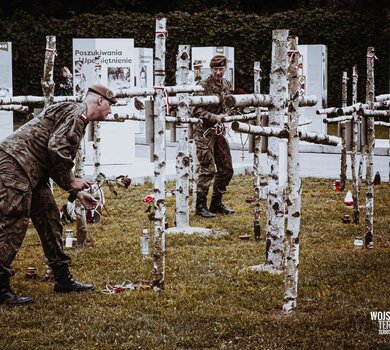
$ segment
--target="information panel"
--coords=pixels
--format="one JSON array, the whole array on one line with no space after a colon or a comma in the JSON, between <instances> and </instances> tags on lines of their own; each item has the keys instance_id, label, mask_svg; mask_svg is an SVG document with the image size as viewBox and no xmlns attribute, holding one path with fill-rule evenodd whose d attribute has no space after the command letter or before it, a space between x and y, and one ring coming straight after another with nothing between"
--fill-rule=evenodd
<instances>
[{"instance_id":1,"label":"information panel","mask_svg":"<svg viewBox=\"0 0 390 350\"><path fill-rule=\"evenodd\" d=\"M12 42L0 42L0 97L2 98L13 97L12 74ZM0 140L2 140L13 132L13 112L9 111L0 111Z\"/></svg>"},{"instance_id":2,"label":"information panel","mask_svg":"<svg viewBox=\"0 0 390 350\"><path fill-rule=\"evenodd\" d=\"M74 94L78 96L83 96L86 92L89 86L98 83L104 84L112 89L125 88L131 88L135 86L136 76L135 70L136 68L135 61L138 61L138 51L134 50L134 39L92 39L73 39L73 58ZM134 162L135 156L135 138L134 133L136 122L126 121L122 123L114 122L103 122L100 124L101 152L101 164L129 164ZM86 158L86 164L92 163L94 154L92 141L85 140ZM129 113L129 108L125 106L112 107L112 113Z\"/></svg>"},{"instance_id":3,"label":"information panel","mask_svg":"<svg viewBox=\"0 0 390 350\"><path fill-rule=\"evenodd\" d=\"M318 100L317 105L310 107L305 107L301 109L301 117L312 121L312 123L303 128L307 130L323 134L327 134L327 124L323 123L321 117L316 114L316 110L327 108L327 47L324 45L298 45L298 48L300 55L299 78L301 86L301 94L312 95L316 95Z\"/></svg>"}]
</instances>

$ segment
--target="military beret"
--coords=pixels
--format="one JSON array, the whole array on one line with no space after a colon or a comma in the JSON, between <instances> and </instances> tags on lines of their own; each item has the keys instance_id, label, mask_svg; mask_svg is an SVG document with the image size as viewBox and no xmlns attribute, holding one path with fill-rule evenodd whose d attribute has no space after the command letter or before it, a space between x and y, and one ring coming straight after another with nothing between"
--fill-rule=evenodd
<instances>
[{"instance_id":1,"label":"military beret","mask_svg":"<svg viewBox=\"0 0 390 350\"><path fill-rule=\"evenodd\" d=\"M106 86L99 84L94 84L88 88L88 91L95 93L101 96L110 102L110 103L115 104L117 101L114 96L113 91L106 87Z\"/></svg>"},{"instance_id":2,"label":"military beret","mask_svg":"<svg viewBox=\"0 0 390 350\"><path fill-rule=\"evenodd\" d=\"M226 56L222 55L215 55L210 61L210 68L217 67L226 67L227 63L227 61Z\"/></svg>"}]
</instances>

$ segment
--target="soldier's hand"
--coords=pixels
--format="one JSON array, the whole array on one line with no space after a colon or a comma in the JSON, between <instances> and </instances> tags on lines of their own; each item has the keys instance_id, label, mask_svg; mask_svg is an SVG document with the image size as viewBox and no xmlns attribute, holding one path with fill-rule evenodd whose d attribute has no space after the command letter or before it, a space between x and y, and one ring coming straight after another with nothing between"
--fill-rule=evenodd
<instances>
[{"instance_id":1,"label":"soldier's hand","mask_svg":"<svg viewBox=\"0 0 390 350\"><path fill-rule=\"evenodd\" d=\"M77 193L77 199L79 199L82 205L88 210L95 209L98 203L98 202L91 194L81 191Z\"/></svg>"},{"instance_id":2,"label":"soldier's hand","mask_svg":"<svg viewBox=\"0 0 390 350\"><path fill-rule=\"evenodd\" d=\"M75 191L81 191L85 189L87 189L94 183L84 180L80 178L75 178L75 180L70 183L71 188Z\"/></svg>"}]
</instances>

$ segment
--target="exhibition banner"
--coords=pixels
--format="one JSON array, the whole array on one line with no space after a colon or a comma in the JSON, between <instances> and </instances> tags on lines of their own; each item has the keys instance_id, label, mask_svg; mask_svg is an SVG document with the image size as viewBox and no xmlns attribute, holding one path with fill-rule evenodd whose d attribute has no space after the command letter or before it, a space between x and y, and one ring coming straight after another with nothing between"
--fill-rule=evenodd
<instances>
[{"instance_id":1,"label":"exhibition banner","mask_svg":"<svg viewBox=\"0 0 390 350\"><path fill-rule=\"evenodd\" d=\"M73 39L73 60L74 64L73 68L74 76L74 92L76 96L85 93L88 86L98 83L106 85L112 89L121 88L130 88L135 86L134 64L135 52L133 39Z\"/></svg>"},{"instance_id":2,"label":"exhibition banner","mask_svg":"<svg viewBox=\"0 0 390 350\"><path fill-rule=\"evenodd\" d=\"M0 98L5 98L13 96L12 74L12 42L0 42ZM0 140L2 140L13 132L13 112L7 111L0 111Z\"/></svg>"},{"instance_id":3,"label":"exhibition banner","mask_svg":"<svg viewBox=\"0 0 390 350\"><path fill-rule=\"evenodd\" d=\"M134 47L134 39L118 39L108 38L104 39L88 38L81 39L75 38L73 41L73 58L74 94L77 96L84 96L87 91L88 87L94 84L102 84L107 86L112 89L125 88L131 88L135 86L136 78L135 70L138 59L138 52ZM130 164L134 162L135 154L135 122L130 121L126 121L122 123L112 122L104 122L100 123L100 145L101 155L100 164ZM93 145L93 141L85 139L85 156L87 165L94 162L93 158L94 154ZM112 107L112 113L129 113L132 106L128 106Z\"/></svg>"}]
</instances>

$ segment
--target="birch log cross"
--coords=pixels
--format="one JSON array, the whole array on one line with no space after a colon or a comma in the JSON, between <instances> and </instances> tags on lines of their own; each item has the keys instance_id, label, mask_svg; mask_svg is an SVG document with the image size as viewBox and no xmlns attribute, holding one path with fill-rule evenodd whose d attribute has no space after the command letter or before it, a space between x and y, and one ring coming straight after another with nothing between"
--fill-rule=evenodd
<instances>
[{"instance_id":1,"label":"birch log cross","mask_svg":"<svg viewBox=\"0 0 390 350\"><path fill-rule=\"evenodd\" d=\"M375 143L375 135L374 116L367 116L367 150L366 173L366 198L365 239L365 244L366 248L373 248L373 242L374 198L373 175L373 159ZM367 70L366 93L366 102L369 106L368 110L373 110L373 106L375 94L374 69L375 52L374 47L368 47L367 52Z\"/></svg>"},{"instance_id":2,"label":"birch log cross","mask_svg":"<svg viewBox=\"0 0 390 350\"><path fill-rule=\"evenodd\" d=\"M285 248L286 262L284 299L283 311L288 314L296 307L298 292L299 243L300 224L301 212L301 181L299 171L299 135L298 131L299 121L299 110L298 99L300 86L298 76L298 64L297 39L290 36L289 41L289 47L292 53L288 70L288 77L289 81L288 88L289 97L288 110L289 137L288 142L288 185L286 193L287 197L287 209L288 215L287 219L286 240Z\"/></svg>"},{"instance_id":3,"label":"birch log cross","mask_svg":"<svg viewBox=\"0 0 390 350\"><path fill-rule=\"evenodd\" d=\"M281 246L277 245L273 253L279 265L275 269L273 265L274 260L261 265L250 267L250 269L257 271L266 271L280 273L285 272L284 302L283 309L284 313L290 313L296 306L297 302L299 254L299 243L301 200L301 185L299 173L299 139L308 141L336 146L339 142L339 138L330 136L311 133L298 132L299 118L299 106L304 105L304 101L314 101L314 98L299 100L298 62L297 39L289 38L290 50L287 51L287 41L288 31L273 31L273 41L277 43L272 51L272 60L276 60L280 64L272 63L271 77L274 69L280 74L284 74L284 77L272 76L270 89L272 98L279 108L270 105L270 112L276 109L277 113L284 114L287 105L288 123L284 126L282 122L277 126L266 127L244 124L236 121L232 123L232 129L235 131L270 137L277 139L288 138L288 173L287 204L288 212L286 238L284 234L284 209L280 221L282 225L276 229L281 231L274 232L272 237L281 241ZM284 204L284 194L282 190L278 189L277 184L273 184L274 178L278 179L278 175L271 167L278 167L278 163L274 162L271 166L270 187L277 187L269 191L281 197L274 201L270 201L277 209L275 216L279 214L280 208ZM287 84L288 94L285 89ZM271 154L275 159L275 153Z\"/></svg>"},{"instance_id":4,"label":"birch log cross","mask_svg":"<svg viewBox=\"0 0 390 350\"><path fill-rule=\"evenodd\" d=\"M190 163L190 153L186 128L181 128L181 132L177 146L176 169L176 227L169 228L164 232L167 234L173 233L196 234L207 236L211 234L211 229L196 227L191 227L189 223L190 207L189 209ZM186 45L180 45L178 50L177 59L176 82L179 86L185 86L189 83L188 79L190 63L190 46ZM177 93L178 102L177 108L176 119L184 123L198 122L198 118L190 118L188 98L188 93Z\"/></svg>"},{"instance_id":5,"label":"birch log cross","mask_svg":"<svg viewBox=\"0 0 390 350\"><path fill-rule=\"evenodd\" d=\"M256 271L267 271L275 273L284 273L284 230L285 216L284 195L285 185L280 183L279 174L279 138L288 139L289 131L283 127L285 119L288 84L287 80L288 56L287 44L288 30L274 30L272 33L272 54L270 84L270 95L242 95L232 96L227 102L230 107L239 106L243 107L252 105L256 107L261 106L269 107L269 127L252 126L245 124L234 122L231 127L237 131L252 133L264 136L276 136L268 139L268 162L270 170L268 185L267 210L266 209L267 222L266 245L266 260L264 264L253 266L250 268ZM316 141L316 143L329 142L329 137L324 135L319 138L319 135L312 133L305 133L301 132L299 137L303 140ZM315 96L299 96L297 99L298 106L313 105L317 102ZM254 156L260 156L260 149L256 147L256 152Z\"/></svg>"},{"instance_id":6,"label":"birch log cross","mask_svg":"<svg viewBox=\"0 0 390 350\"><path fill-rule=\"evenodd\" d=\"M154 185L154 254L153 277L152 286L155 290L159 291L164 289L165 273L165 220L166 216L165 193L165 178L166 162L165 158L166 148L165 133L166 135L165 116L165 93L163 88L165 84L165 68L166 38L167 34L166 27L166 18L156 18L155 35L154 72L154 81L156 86L161 88L156 89L154 101L154 143L155 147L153 152L154 158L154 176L155 180Z\"/></svg>"},{"instance_id":7,"label":"birch log cross","mask_svg":"<svg viewBox=\"0 0 390 350\"><path fill-rule=\"evenodd\" d=\"M266 195L267 177L263 175L265 174L264 167L260 161L261 149L261 140L260 136L254 136L254 148L253 167L253 171L254 179L253 177L254 197L253 216L253 220L254 236L255 240L259 240L261 235L260 214L261 210L260 203L261 199L265 199ZM261 73L260 62L254 62L254 94L261 94ZM261 113L260 107L256 107L256 117L257 125L264 125ZM268 119L268 115L264 118Z\"/></svg>"},{"instance_id":8,"label":"birch log cross","mask_svg":"<svg viewBox=\"0 0 390 350\"><path fill-rule=\"evenodd\" d=\"M358 224L360 219L359 196L363 175L363 164L365 161L366 167L366 177L365 181L367 185L366 190L366 245L368 248L372 247L372 243L371 239L373 227L373 188L372 184L373 180L373 155L375 144L375 125L388 126L374 121L374 116L388 117L390 114L389 110L376 110L377 108L389 108L390 95L387 94L374 97L374 62L376 58L373 46L369 47L367 53L367 72L366 95L366 103L357 102L357 90L358 76L356 64L353 68L352 73L352 105L348 106L345 105L346 97L346 87L343 83L343 106L340 108L333 107L322 110L317 110L316 114L327 114L328 118L323 120L325 123L338 122L344 123L351 122L351 162L352 184L353 210L353 223ZM343 147L341 161L341 174L340 178L345 177L346 167L343 156L345 146ZM361 124L360 133L360 139L361 157L357 168L357 159L359 124ZM343 77L343 82L346 80L345 71ZM360 119L357 113L359 111Z\"/></svg>"},{"instance_id":9,"label":"birch log cross","mask_svg":"<svg viewBox=\"0 0 390 350\"><path fill-rule=\"evenodd\" d=\"M356 165L357 165L357 152L358 148L357 146L358 140L358 136L359 118L356 112L352 114L351 123L352 135L351 158L352 187L353 207L353 220L354 224L358 224L360 220L359 195L359 182ZM352 104L357 104L357 91L358 75L357 66L355 65L352 70Z\"/></svg>"},{"instance_id":10,"label":"birch log cross","mask_svg":"<svg viewBox=\"0 0 390 350\"><path fill-rule=\"evenodd\" d=\"M359 189L362 182L363 172L363 165L364 159L366 164L366 177L365 181L366 185L365 208L365 244L366 248L373 248L373 232L374 228L373 224L374 212L373 159L375 144L375 125L374 116L390 117L390 110L374 110L378 108L389 108L390 94L380 95L375 97L374 70L374 63L377 58L373 47L368 47L367 54L366 103L357 103L357 70L356 65L353 69L353 92L352 105L337 109L337 114L345 117L352 114L352 120L351 118L353 133L351 160L353 167L356 163L355 157L357 150L358 118L356 113L359 112L361 120L361 158L359 164L358 176L356 176L356 169L352 168L353 184L354 223L358 223L360 214L358 201Z\"/></svg>"}]
</instances>

